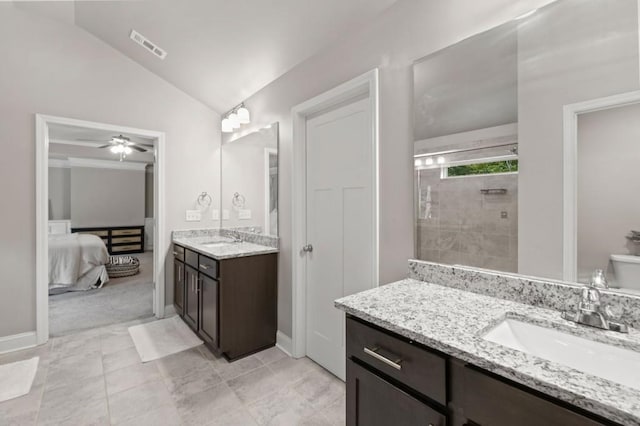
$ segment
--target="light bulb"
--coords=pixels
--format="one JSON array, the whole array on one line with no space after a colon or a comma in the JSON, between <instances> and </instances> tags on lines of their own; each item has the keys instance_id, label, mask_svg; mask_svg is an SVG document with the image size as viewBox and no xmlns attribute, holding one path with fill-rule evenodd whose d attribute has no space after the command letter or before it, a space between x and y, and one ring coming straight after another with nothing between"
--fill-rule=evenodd
<instances>
[{"instance_id":1,"label":"light bulb","mask_svg":"<svg viewBox=\"0 0 640 426\"><path fill-rule=\"evenodd\" d=\"M416 159L414 162L415 166L418 167L422 165L422 160L420 159Z\"/></svg>"},{"instance_id":2,"label":"light bulb","mask_svg":"<svg viewBox=\"0 0 640 426\"><path fill-rule=\"evenodd\" d=\"M243 106L237 110L238 123L242 124L246 124L250 123L250 115L249 110L245 107Z\"/></svg>"},{"instance_id":3,"label":"light bulb","mask_svg":"<svg viewBox=\"0 0 640 426\"><path fill-rule=\"evenodd\" d=\"M445 158L443 156L439 156L437 159L437 164L441 165L445 163Z\"/></svg>"},{"instance_id":4,"label":"light bulb","mask_svg":"<svg viewBox=\"0 0 640 426\"><path fill-rule=\"evenodd\" d=\"M229 120L233 129L237 129L240 127L240 123L238 119L238 117L236 113L231 113L228 117Z\"/></svg>"},{"instance_id":5,"label":"light bulb","mask_svg":"<svg viewBox=\"0 0 640 426\"><path fill-rule=\"evenodd\" d=\"M434 162L432 157L427 157L425 160L425 165L429 166L433 165Z\"/></svg>"},{"instance_id":6,"label":"light bulb","mask_svg":"<svg viewBox=\"0 0 640 426\"><path fill-rule=\"evenodd\" d=\"M110 150L113 154L119 153L119 145L115 145L111 147Z\"/></svg>"},{"instance_id":7,"label":"light bulb","mask_svg":"<svg viewBox=\"0 0 640 426\"><path fill-rule=\"evenodd\" d=\"M132 150L131 148L127 146L128 147L123 147L123 152L128 155L131 154Z\"/></svg>"},{"instance_id":8,"label":"light bulb","mask_svg":"<svg viewBox=\"0 0 640 426\"><path fill-rule=\"evenodd\" d=\"M228 133L233 132L233 128L229 119L228 118L224 118L221 123L221 131L225 133Z\"/></svg>"}]
</instances>

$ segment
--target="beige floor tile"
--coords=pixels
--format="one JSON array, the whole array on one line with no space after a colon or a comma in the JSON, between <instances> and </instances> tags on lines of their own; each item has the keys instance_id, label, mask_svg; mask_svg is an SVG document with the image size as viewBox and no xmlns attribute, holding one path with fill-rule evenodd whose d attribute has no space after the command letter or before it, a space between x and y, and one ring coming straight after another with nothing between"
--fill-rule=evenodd
<instances>
[{"instance_id":1,"label":"beige floor tile","mask_svg":"<svg viewBox=\"0 0 640 426\"><path fill-rule=\"evenodd\" d=\"M208 426L256 426L258 425L247 409L243 408L224 415L215 417L205 424Z\"/></svg>"},{"instance_id":2,"label":"beige floor tile","mask_svg":"<svg viewBox=\"0 0 640 426\"><path fill-rule=\"evenodd\" d=\"M242 409L242 403L235 394L226 384L223 383L205 391L189 396L178 401L176 405L181 418L185 425L203 425L218 418L235 413Z\"/></svg>"},{"instance_id":3,"label":"beige floor tile","mask_svg":"<svg viewBox=\"0 0 640 426\"><path fill-rule=\"evenodd\" d=\"M108 395L112 395L143 384L160 380L161 376L155 363L151 362L146 364L139 363L110 372L105 375L106 386Z\"/></svg>"},{"instance_id":4,"label":"beige floor tile","mask_svg":"<svg viewBox=\"0 0 640 426\"><path fill-rule=\"evenodd\" d=\"M42 398L43 386L32 386L31 391L26 395L6 401L0 403L0 423L4 426L15 426L32 425L36 424L37 417Z\"/></svg>"},{"instance_id":5,"label":"beige floor tile","mask_svg":"<svg viewBox=\"0 0 640 426\"><path fill-rule=\"evenodd\" d=\"M308 373L315 371L321 371L322 369L319 365L315 363L308 358L304 358L296 359L287 357L268 365L268 368L272 370L275 375L278 379L279 383L283 386L297 381L304 377Z\"/></svg>"},{"instance_id":6,"label":"beige floor tile","mask_svg":"<svg viewBox=\"0 0 640 426\"><path fill-rule=\"evenodd\" d=\"M139 355L135 347L131 347L126 349L104 355L102 356L103 364L103 368L105 373L113 371L136 364L142 364Z\"/></svg>"},{"instance_id":7,"label":"beige floor tile","mask_svg":"<svg viewBox=\"0 0 640 426\"><path fill-rule=\"evenodd\" d=\"M299 381L292 385L293 389L297 392L309 402L317 409L323 409L333 404L340 398L344 398L346 391L345 383L325 370L314 370L306 375Z\"/></svg>"},{"instance_id":8,"label":"beige floor tile","mask_svg":"<svg viewBox=\"0 0 640 426\"><path fill-rule=\"evenodd\" d=\"M223 358L216 358L211 362L214 368L221 377L225 380L229 380L237 377L257 369L265 365L254 355L247 357L230 363Z\"/></svg>"},{"instance_id":9,"label":"beige floor tile","mask_svg":"<svg viewBox=\"0 0 640 426\"><path fill-rule=\"evenodd\" d=\"M179 377L189 375L196 371L200 371L206 368L210 368L211 364L196 347L192 349L174 354L157 360L156 363L161 374L165 377Z\"/></svg>"},{"instance_id":10,"label":"beige floor tile","mask_svg":"<svg viewBox=\"0 0 640 426\"><path fill-rule=\"evenodd\" d=\"M51 361L46 379L46 385L47 389L52 389L58 387L74 384L78 381L95 377L101 377L103 374L102 355L97 351L93 351L56 359Z\"/></svg>"},{"instance_id":11,"label":"beige floor tile","mask_svg":"<svg viewBox=\"0 0 640 426\"><path fill-rule=\"evenodd\" d=\"M202 368L193 371L186 375L173 376L165 377L164 380L169 391L175 400L179 400L193 394L201 392L221 383L222 380L209 364L205 364Z\"/></svg>"},{"instance_id":12,"label":"beige floor tile","mask_svg":"<svg viewBox=\"0 0 640 426\"><path fill-rule=\"evenodd\" d=\"M322 410L323 415L334 425L338 426L339 425L341 426L346 424L346 397L339 398L339 399L328 407Z\"/></svg>"},{"instance_id":13,"label":"beige floor tile","mask_svg":"<svg viewBox=\"0 0 640 426\"><path fill-rule=\"evenodd\" d=\"M262 363L267 364L289 357L285 352L274 346L274 347L265 350L255 354L255 357L259 359Z\"/></svg>"},{"instance_id":14,"label":"beige floor tile","mask_svg":"<svg viewBox=\"0 0 640 426\"><path fill-rule=\"evenodd\" d=\"M312 418L316 411L312 405L290 388L285 388L278 391L271 393L260 399L247 405L252 415L260 425L297 425L302 423L302 421Z\"/></svg>"},{"instance_id":15,"label":"beige floor tile","mask_svg":"<svg viewBox=\"0 0 640 426\"><path fill-rule=\"evenodd\" d=\"M155 409L142 415L120 423L123 426L178 426L182 425L182 422L177 411L176 407L172 406Z\"/></svg>"},{"instance_id":16,"label":"beige floor tile","mask_svg":"<svg viewBox=\"0 0 640 426\"><path fill-rule=\"evenodd\" d=\"M101 350L101 341L100 336L92 331L73 335L71 335L53 339L51 351L51 361L71 356L94 352Z\"/></svg>"},{"instance_id":17,"label":"beige floor tile","mask_svg":"<svg viewBox=\"0 0 640 426\"><path fill-rule=\"evenodd\" d=\"M101 345L102 353L105 355L120 351L129 348L134 347L134 343L127 330L126 334L115 333L103 334L101 337Z\"/></svg>"},{"instance_id":18,"label":"beige floor tile","mask_svg":"<svg viewBox=\"0 0 640 426\"><path fill-rule=\"evenodd\" d=\"M138 386L109 396L109 408L112 424L121 424L150 413L161 408L174 407L173 401L163 382L160 380L143 384Z\"/></svg>"},{"instance_id":19,"label":"beige floor tile","mask_svg":"<svg viewBox=\"0 0 640 426\"><path fill-rule=\"evenodd\" d=\"M108 411L104 380L102 376L78 381L69 385L48 390L48 382L45 387L38 419L38 424L75 424L79 425L102 424L108 421Z\"/></svg>"},{"instance_id":20,"label":"beige floor tile","mask_svg":"<svg viewBox=\"0 0 640 426\"><path fill-rule=\"evenodd\" d=\"M243 403L248 403L264 397L282 387L279 381L271 370L266 365L260 368L231 380L226 383L230 386Z\"/></svg>"}]
</instances>

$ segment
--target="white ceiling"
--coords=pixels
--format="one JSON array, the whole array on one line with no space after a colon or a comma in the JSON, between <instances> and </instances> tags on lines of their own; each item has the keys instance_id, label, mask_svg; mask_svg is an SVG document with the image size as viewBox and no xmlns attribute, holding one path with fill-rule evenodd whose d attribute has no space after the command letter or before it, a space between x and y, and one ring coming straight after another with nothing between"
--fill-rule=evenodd
<instances>
[{"instance_id":1,"label":"white ceiling","mask_svg":"<svg viewBox=\"0 0 640 426\"><path fill-rule=\"evenodd\" d=\"M342 33L354 30L394 3L396 0L175 0L141 1L75 1L75 23L182 90L220 113L224 113L297 65L338 39ZM128 38L132 28L169 53L163 61L159 59Z\"/></svg>"},{"instance_id":2,"label":"white ceiling","mask_svg":"<svg viewBox=\"0 0 640 426\"><path fill-rule=\"evenodd\" d=\"M49 137L50 141L49 154L50 158L67 158L72 157L102 159L118 161L119 157L117 154L113 154L108 148L97 148L108 144L113 136L122 135L129 137L132 142L153 145L155 139L150 139L132 135L125 133L112 132L81 127L53 124L49 126ZM143 146L148 152L142 152L134 151L126 157L126 161L133 162L154 163L154 151L153 147Z\"/></svg>"}]
</instances>

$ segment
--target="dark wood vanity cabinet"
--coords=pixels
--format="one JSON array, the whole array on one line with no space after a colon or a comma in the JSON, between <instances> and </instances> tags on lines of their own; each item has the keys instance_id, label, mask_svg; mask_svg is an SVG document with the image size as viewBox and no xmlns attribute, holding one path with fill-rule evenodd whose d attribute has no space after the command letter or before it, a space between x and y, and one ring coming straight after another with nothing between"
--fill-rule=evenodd
<instances>
[{"instance_id":1,"label":"dark wood vanity cabinet","mask_svg":"<svg viewBox=\"0 0 640 426\"><path fill-rule=\"evenodd\" d=\"M275 345L277 326L277 254L268 254L217 260L174 244L174 304L176 311L189 326L193 329L209 348L223 355L231 361ZM180 274L180 266L184 272Z\"/></svg>"},{"instance_id":2,"label":"dark wood vanity cabinet","mask_svg":"<svg viewBox=\"0 0 640 426\"><path fill-rule=\"evenodd\" d=\"M616 424L561 401L520 385L351 316L347 316L347 426L420 425L443 426L591 426Z\"/></svg>"}]
</instances>

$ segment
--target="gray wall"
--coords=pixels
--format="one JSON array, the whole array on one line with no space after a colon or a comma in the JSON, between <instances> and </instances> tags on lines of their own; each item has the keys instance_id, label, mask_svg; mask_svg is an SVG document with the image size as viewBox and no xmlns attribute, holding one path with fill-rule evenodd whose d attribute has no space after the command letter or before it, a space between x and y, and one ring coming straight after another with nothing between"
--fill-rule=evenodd
<instances>
[{"instance_id":1,"label":"gray wall","mask_svg":"<svg viewBox=\"0 0 640 426\"><path fill-rule=\"evenodd\" d=\"M420 190L423 194L420 208L422 212L417 220L417 257L422 260L452 264L458 264L510 272L517 272L518 259L517 250L518 222L517 196L518 174L504 174L488 176L472 176L441 179L441 170L437 169L419 170ZM426 218L426 187L431 186L431 216ZM499 188L508 190L506 194L481 194L480 189ZM502 218L502 212L506 212L507 218Z\"/></svg>"},{"instance_id":2,"label":"gray wall","mask_svg":"<svg viewBox=\"0 0 640 426\"><path fill-rule=\"evenodd\" d=\"M554 5L552 14L543 14L520 28L518 49L519 57L519 89L518 96L519 156L521 163L519 187L519 273L561 279L563 272L563 105L639 89L638 32L637 0L595 1L563 0Z\"/></svg>"},{"instance_id":3,"label":"gray wall","mask_svg":"<svg viewBox=\"0 0 640 426\"><path fill-rule=\"evenodd\" d=\"M143 226L145 215L145 170L124 170L103 168L71 167L71 224L73 228L113 226Z\"/></svg>"},{"instance_id":4,"label":"gray wall","mask_svg":"<svg viewBox=\"0 0 640 426\"><path fill-rule=\"evenodd\" d=\"M49 167L48 173L49 183L49 220L67 220L71 218L70 207L71 203L70 198L70 168L66 167Z\"/></svg>"},{"instance_id":5,"label":"gray wall","mask_svg":"<svg viewBox=\"0 0 640 426\"><path fill-rule=\"evenodd\" d=\"M35 275L35 138L34 113L41 113L166 132L166 228L160 231L165 240L170 238L170 230L193 227L193 223L185 222L184 211L193 207L198 194L203 191L215 193L219 187L219 165L220 118L218 114L84 31L68 23L53 21L16 8L9 2L0 2L0 55L3 61L0 70L0 109L3 119L0 129L0 143L6 155L0 156L0 181L12 184L0 186L0 199L12 208L4 212L0 227L0 280L4 293L12 297L0 297L0 337L36 330ZM213 227L215 222L205 216L197 227ZM167 260L164 273L171 277L172 265ZM172 302L172 287L167 287L167 304Z\"/></svg>"},{"instance_id":6,"label":"gray wall","mask_svg":"<svg viewBox=\"0 0 640 426\"><path fill-rule=\"evenodd\" d=\"M588 281L594 268L606 269L610 254L628 254L638 249L626 240L630 230L640 230L640 168L638 161L640 149L640 104L639 104L580 115L578 121L578 272L580 279Z\"/></svg>"},{"instance_id":7,"label":"gray wall","mask_svg":"<svg viewBox=\"0 0 640 426\"><path fill-rule=\"evenodd\" d=\"M292 256L299 251L291 246L291 227L292 131L291 108L296 105L376 67L380 69L380 147L379 151L380 207L380 283L387 283L406 276L407 259L414 256L413 173L412 67L415 60L477 33L491 28L530 10L550 2L550 0L485 0L481 1L467 0L434 1L412 0L401 0L363 27L342 38L332 47L304 62L248 99L245 103L251 111L253 122L246 130L256 130L278 120L280 124L280 186L279 191L281 252L279 258L279 291L278 328L286 334L291 335L292 308ZM225 140L234 136L224 135Z\"/></svg>"},{"instance_id":8,"label":"gray wall","mask_svg":"<svg viewBox=\"0 0 640 426\"><path fill-rule=\"evenodd\" d=\"M154 171L153 167L147 166L145 177L145 217L149 218L154 217Z\"/></svg>"}]
</instances>

